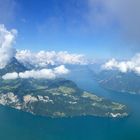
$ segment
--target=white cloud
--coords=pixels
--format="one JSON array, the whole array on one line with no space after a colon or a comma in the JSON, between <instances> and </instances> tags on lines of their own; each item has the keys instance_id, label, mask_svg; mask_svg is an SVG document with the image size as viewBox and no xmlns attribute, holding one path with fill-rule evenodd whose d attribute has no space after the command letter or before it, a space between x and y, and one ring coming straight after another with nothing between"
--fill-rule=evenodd
<instances>
[{"instance_id":1,"label":"white cloud","mask_svg":"<svg viewBox=\"0 0 140 140\"><path fill-rule=\"evenodd\" d=\"M39 70L34 70L22 72L19 73L19 78L23 78L24 79L29 78L33 78L38 79L39 78L50 79L55 78L56 75L55 74L53 71L54 70L48 69L43 69Z\"/></svg>"},{"instance_id":2,"label":"white cloud","mask_svg":"<svg viewBox=\"0 0 140 140\"><path fill-rule=\"evenodd\" d=\"M5 80L12 79L17 79L18 77L18 73L14 72L12 73L8 73L1 77Z\"/></svg>"},{"instance_id":3,"label":"white cloud","mask_svg":"<svg viewBox=\"0 0 140 140\"><path fill-rule=\"evenodd\" d=\"M0 24L0 69L4 68L10 60L15 54L15 50L12 46L15 40L16 34L17 34L17 30L13 29L8 31L5 27L5 26Z\"/></svg>"},{"instance_id":4,"label":"white cloud","mask_svg":"<svg viewBox=\"0 0 140 140\"><path fill-rule=\"evenodd\" d=\"M2 77L4 80L9 79L15 79L19 78L26 79L30 78L39 79L51 79L61 76L65 74L68 74L69 72L70 71L66 68L64 67L66 66L63 65L59 66L53 69L49 69L33 70L28 71L17 73L18 72L8 73L2 76Z\"/></svg>"},{"instance_id":5,"label":"white cloud","mask_svg":"<svg viewBox=\"0 0 140 140\"><path fill-rule=\"evenodd\" d=\"M84 55L79 54L75 54L69 53L65 51L56 52L54 51L41 51L34 53L29 50L25 50L17 51L13 47L13 43L15 42L16 34L17 36L17 31L16 29L8 30L6 28L3 24L0 24L0 69L4 68L10 61L13 57L16 57L18 61L22 63L26 66L33 66L29 68L40 68L38 69L44 68L48 68L48 65L52 65L56 66L68 64L78 64L83 65L88 63L88 61L85 57ZM63 69L62 66L61 69Z\"/></svg>"},{"instance_id":6,"label":"white cloud","mask_svg":"<svg viewBox=\"0 0 140 140\"><path fill-rule=\"evenodd\" d=\"M38 68L42 67L40 68L46 67L49 65L47 64L55 65L72 64L87 64L88 62L86 58L85 59L84 55L78 54L71 54L65 51L56 52L54 51L42 51L35 53L34 53L29 50L23 50L21 51L17 51L16 57L19 61L25 65L31 65L37 68Z\"/></svg>"},{"instance_id":7,"label":"white cloud","mask_svg":"<svg viewBox=\"0 0 140 140\"><path fill-rule=\"evenodd\" d=\"M107 70L111 70L115 69L125 73L125 72L132 71L138 74L140 74L140 53L137 54L128 61L118 61L114 59L109 60L109 61L102 66L102 68Z\"/></svg>"},{"instance_id":8,"label":"white cloud","mask_svg":"<svg viewBox=\"0 0 140 140\"><path fill-rule=\"evenodd\" d=\"M62 65L61 66L54 68L54 73L59 75L64 74L70 73L69 72L69 70L64 67L66 66Z\"/></svg>"}]
</instances>

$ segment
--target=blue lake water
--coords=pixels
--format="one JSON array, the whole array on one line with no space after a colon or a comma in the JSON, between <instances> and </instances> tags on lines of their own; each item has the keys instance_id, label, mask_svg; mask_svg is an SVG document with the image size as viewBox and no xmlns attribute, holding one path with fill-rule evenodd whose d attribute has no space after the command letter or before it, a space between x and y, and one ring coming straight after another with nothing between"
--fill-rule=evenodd
<instances>
[{"instance_id":1,"label":"blue lake water","mask_svg":"<svg viewBox=\"0 0 140 140\"><path fill-rule=\"evenodd\" d=\"M73 118L53 119L36 116L5 107L0 106L0 140L140 140L140 96L136 95L124 94L106 90L101 88L96 82L89 71L85 71L81 70L82 71L76 71L68 76L66 77L73 80L82 88L97 94L98 95L128 105L131 111L131 115L129 117L121 119L102 118L94 117L79 117Z\"/></svg>"}]
</instances>

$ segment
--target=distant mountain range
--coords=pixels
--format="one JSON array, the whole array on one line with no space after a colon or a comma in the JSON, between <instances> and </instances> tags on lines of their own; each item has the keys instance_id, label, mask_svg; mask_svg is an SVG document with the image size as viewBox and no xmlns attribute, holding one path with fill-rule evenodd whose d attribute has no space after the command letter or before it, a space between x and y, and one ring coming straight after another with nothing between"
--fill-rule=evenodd
<instances>
[{"instance_id":1,"label":"distant mountain range","mask_svg":"<svg viewBox=\"0 0 140 140\"><path fill-rule=\"evenodd\" d=\"M31 113L37 115L52 117L65 117L82 116L89 115L93 116L112 117L121 117L128 116L127 106L107 100L97 96L94 94L84 91L77 86L74 82L62 78L50 79L35 79L31 78L27 79L23 79L19 78L11 80L6 80L2 79L2 76L7 73L16 72L23 72L27 70L29 70L28 69L14 58L13 58L9 64L3 69L0 69L0 104L2 105L11 107L20 110Z\"/></svg>"},{"instance_id":2,"label":"distant mountain range","mask_svg":"<svg viewBox=\"0 0 140 140\"><path fill-rule=\"evenodd\" d=\"M128 72L124 73L117 70L102 70L97 73L94 73L95 78L96 76L96 79L102 87L112 90L120 92L122 92L134 94L140 94L140 76L137 74L133 72Z\"/></svg>"}]
</instances>

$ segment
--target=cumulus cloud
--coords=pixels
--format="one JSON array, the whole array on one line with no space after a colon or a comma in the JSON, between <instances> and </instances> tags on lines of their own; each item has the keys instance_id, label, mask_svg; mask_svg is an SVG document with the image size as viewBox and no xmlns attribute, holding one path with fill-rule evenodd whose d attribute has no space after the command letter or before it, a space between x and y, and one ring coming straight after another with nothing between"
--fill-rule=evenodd
<instances>
[{"instance_id":1,"label":"cumulus cloud","mask_svg":"<svg viewBox=\"0 0 140 140\"><path fill-rule=\"evenodd\" d=\"M54 73L59 75L64 74L70 73L69 72L69 70L64 67L66 66L62 65L61 66L54 68Z\"/></svg>"},{"instance_id":2,"label":"cumulus cloud","mask_svg":"<svg viewBox=\"0 0 140 140\"><path fill-rule=\"evenodd\" d=\"M17 34L17 30L13 29L11 30L7 30L5 26L0 24L0 69L4 68L11 59L13 56L14 58L15 52L15 50L12 46L15 40L16 34Z\"/></svg>"},{"instance_id":3,"label":"cumulus cloud","mask_svg":"<svg viewBox=\"0 0 140 140\"><path fill-rule=\"evenodd\" d=\"M57 77L61 76L65 74L68 74L69 72L69 71L64 65L60 65L62 66L59 66L53 69L49 69L33 70L28 71L17 73L18 72L8 73L2 76L2 77L4 80L13 79L21 78L24 79L32 78L37 79L53 79Z\"/></svg>"},{"instance_id":4,"label":"cumulus cloud","mask_svg":"<svg viewBox=\"0 0 140 140\"><path fill-rule=\"evenodd\" d=\"M17 79L18 77L18 73L14 72L12 73L8 73L6 74L2 77L4 80L8 79L6 80L10 79L12 80L13 79Z\"/></svg>"},{"instance_id":5,"label":"cumulus cloud","mask_svg":"<svg viewBox=\"0 0 140 140\"><path fill-rule=\"evenodd\" d=\"M35 53L34 53L29 50L23 50L21 51L17 51L16 57L19 61L25 65L31 65L37 68L38 68L42 67L40 68L47 67L49 64L54 65L71 64L87 64L88 62L84 55L78 54L71 54L65 51L56 52L54 51L42 51Z\"/></svg>"},{"instance_id":6,"label":"cumulus cloud","mask_svg":"<svg viewBox=\"0 0 140 140\"><path fill-rule=\"evenodd\" d=\"M140 75L140 53L137 54L128 61L118 61L114 59L109 60L109 61L102 66L102 68L107 70L111 70L115 69L125 73L125 72L132 71Z\"/></svg>"},{"instance_id":7,"label":"cumulus cloud","mask_svg":"<svg viewBox=\"0 0 140 140\"><path fill-rule=\"evenodd\" d=\"M68 64L76 64L83 65L88 63L88 61L84 55L78 54L72 54L65 51L56 52L54 51L40 51L35 53L30 51L31 50L25 50L17 51L13 46L13 45L15 42L16 37L17 33L17 30L15 29L8 30L3 24L0 24L0 69L2 69L10 62L13 57L17 58L17 60L26 66L30 66L30 70L31 68L40 69L44 69L51 65L56 66L58 66ZM66 70L64 66L60 66L62 67L58 67L53 70L54 74L61 72L65 72ZM44 73L44 70L40 71L35 71L33 70L31 71L26 72L27 76L29 72L29 76L30 75L34 73L35 73L36 76L38 72L40 76L40 73ZM15 76L15 72L11 74L6 76L10 77L14 77ZM45 73L49 73L50 70L46 69ZM23 75L22 72L21 75Z\"/></svg>"}]
</instances>

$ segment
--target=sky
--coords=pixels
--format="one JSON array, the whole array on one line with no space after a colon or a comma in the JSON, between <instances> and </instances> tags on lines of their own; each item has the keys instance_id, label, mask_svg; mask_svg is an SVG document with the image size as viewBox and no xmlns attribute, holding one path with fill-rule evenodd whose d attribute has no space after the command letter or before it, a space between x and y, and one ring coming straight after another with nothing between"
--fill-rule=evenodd
<instances>
[{"instance_id":1,"label":"sky","mask_svg":"<svg viewBox=\"0 0 140 140\"><path fill-rule=\"evenodd\" d=\"M139 11L140 1L138 0L100 0L36 0L0 0L0 24L4 24L8 29L16 29L18 33L14 47L20 50L29 49L35 52L40 50L51 51L67 51L71 53L77 53L86 55L88 57L95 59L107 59L111 58L122 59L126 59L130 58L136 54L140 52L140 27L139 29L140 21L140 9Z\"/></svg>"}]
</instances>

